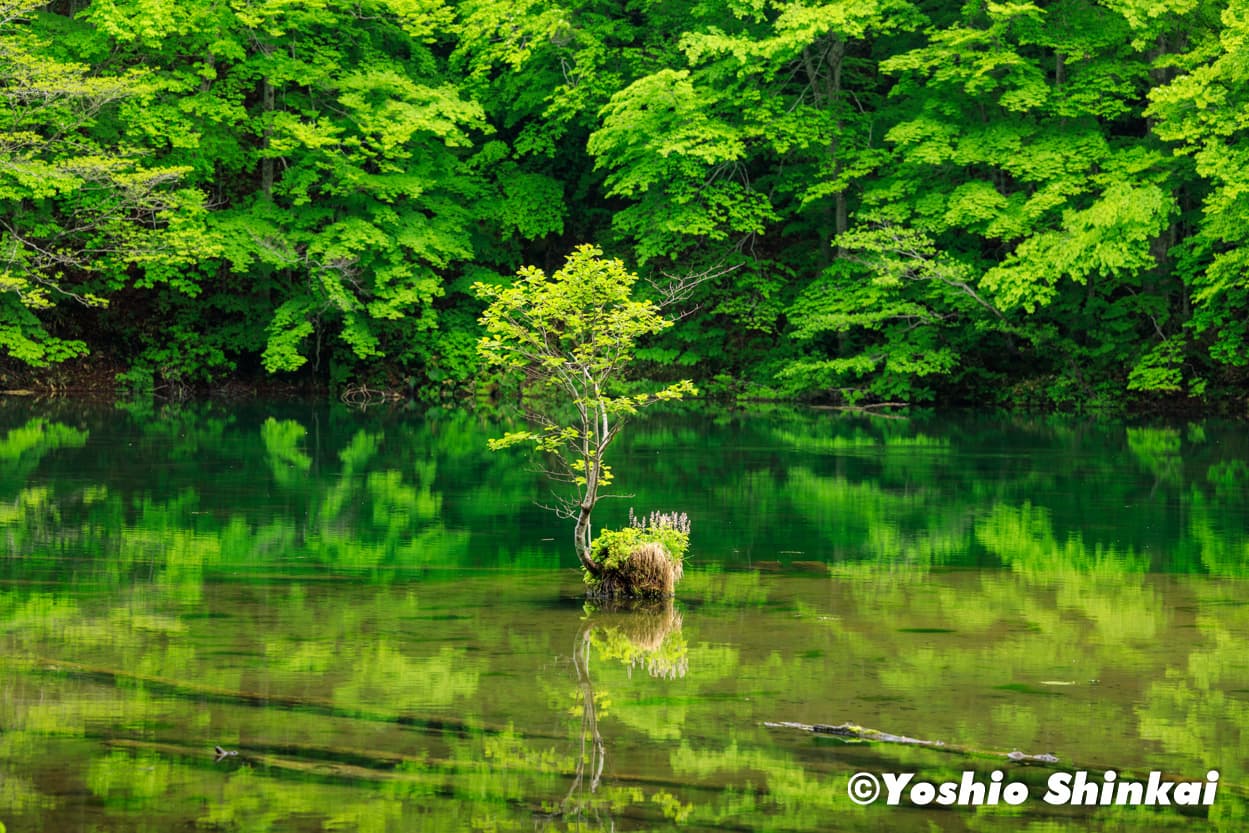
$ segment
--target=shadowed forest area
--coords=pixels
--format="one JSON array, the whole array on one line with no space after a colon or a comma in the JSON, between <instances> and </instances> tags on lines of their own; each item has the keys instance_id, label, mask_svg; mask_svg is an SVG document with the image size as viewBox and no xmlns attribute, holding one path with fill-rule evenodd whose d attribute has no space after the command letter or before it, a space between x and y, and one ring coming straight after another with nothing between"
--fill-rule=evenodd
<instances>
[{"instance_id":1,"label":"shadowed forest area","mask_svg":"<svg viewBox=\"0 0 1249 833\"><path fill-rule=\"evenodd\" d=\"M62 387L115 382L132 391L177 394L242 385L378 389L432 400L495 386L474 352L482 303L468 291L475 282L504 283L524 264L552 269L578 244L595 243L652 282L703 275L680 322L641 350L639 374L657 380L692 378L711 394L848 403L1027 404L1067 409L1117 407L1242 408L1247 377L1249 178L1249 13L1244 0L1077 0L954 4L904 0L710 0L694 3L653 0L412 0L304 1L2 0L0 21L0 386Z\"/></svg>"}]
</instances>

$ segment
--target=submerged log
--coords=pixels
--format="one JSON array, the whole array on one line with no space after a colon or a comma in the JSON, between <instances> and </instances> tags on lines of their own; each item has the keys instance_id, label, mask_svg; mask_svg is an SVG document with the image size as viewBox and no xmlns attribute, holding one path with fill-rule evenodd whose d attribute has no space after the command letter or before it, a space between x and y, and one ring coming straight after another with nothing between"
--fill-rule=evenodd
<instances>
[{"instance_id":1,"label":"submerged log","mask_svg":"<svg viewBox=\"0 0 1249 833\"><path fill-rule=\"evenodd\" d=\"M118 687L139 687L175 698L192 699L198 702L215 702L230 705L270 708L311 713L330 717L400 725L406 729L436 734L451 732L465 737L480 733L499 734L508 731L508 726L448 716L429 716L370 707L366 705L346 706L336 703L331 699L301 695L297 696L218 687L192 681L139 673L120 668L98 666L41 656L20 661L22 671L90 680ZM5 661L6 666L17 664Z\"/></svg>"},{"instance_id":2,"label":"submerged log","mask_svg":"<svg viewBox=\"0 0 1249 833\"><path fill-rule=\"evenodd\" d=\"M808 724L787 721L783 722L765 722L764 727L794 729L811 733L835 736L853 740L927 747L958 754L986 757L1000 757L1018 763L1058 764L1060 759L1051 753L1027 754L1016 750L1008 752L985 750L972 747L948 744L944 741L919 739L901 735L897 735L848 723L840 724Z\"/></svg>"}]
</instances>

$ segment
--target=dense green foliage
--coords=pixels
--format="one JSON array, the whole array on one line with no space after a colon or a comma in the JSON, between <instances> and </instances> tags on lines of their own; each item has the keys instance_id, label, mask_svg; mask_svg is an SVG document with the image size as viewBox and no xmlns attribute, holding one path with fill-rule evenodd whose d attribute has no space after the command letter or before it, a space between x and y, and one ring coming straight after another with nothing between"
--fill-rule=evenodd
<instances>
[{"instance_id":1,"label":"dense green foliage","mask_svg":"<svg viewBox=\"0 0 1249 833\"><path fill-rule=\"evenodd\" d=\"M643 527L629 526L616 530L600 530L594 541L595 559L608 568L620 567L634 549L646 543L658 543L664 546L674 560L680 561L688 548L689 534L672 527Z\"/></svg>"},{"instance_id":2,"label":"dense green foliage","mask_svg":"<svg viewBox=\"0 0 1249 833\"><path fill-rule=\"evenodd\" d=\"M137 387L208 384L267 372L302 382L377 384L426 392L469 387L478 376L475 282L501 283L525 263L551 269L579 244L594 243L648 277L714 274L691 292L688 316L638 352L649 376L705 380L713 391L857 402L992 401L1084 406L1190 398L1211 402L1243 396L1249 352L1247 73L1245 0L940 4L920 1L723 0L622 5L591 0L365 0L349 5L284 0L232 3L101 0L50 3L6 0L0 17L0 346L12 363L41 365L91 353Z\"/></svg>"},{"instance_id":3,"label":"dense green foliage","mask_svg":"<svg viewBox=\"0 0 1249 833\"><path fill-rule=\"evenodd\" d=\"M672 572L675 585L684 574L684 558L689 547L690 527L688 516L671 513L654 512L646 519L637 519L630 510L629 525L620 529L602 529L592 542L592 561L601 567L601 573L623 575L626 581L632 572L641 573L643 563L653 570L656 563L664 564L659 573ZM586 570L584 574L585 583L594 591L601 589L603 584L597 575ZM634 562L632 571L630 563L644 550L651 550L638 562ZM629 594L635 596L649 596L653 594L642 590Z\"/></svg>"}]
</instances>

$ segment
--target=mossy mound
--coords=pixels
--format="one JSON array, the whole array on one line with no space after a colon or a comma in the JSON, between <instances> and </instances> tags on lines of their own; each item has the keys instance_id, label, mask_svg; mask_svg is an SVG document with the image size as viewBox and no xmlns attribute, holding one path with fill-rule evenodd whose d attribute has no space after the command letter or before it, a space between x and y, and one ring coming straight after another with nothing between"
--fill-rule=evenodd
<instances>
[{"instance_id":1,"label":"mossy mound","mask_svg":"<svg viewBox=\"0 0 1249 833\"><path fill-rule=\"evenodd\" d=\"M661 543L651 541L641 543L632 548L624 559L614 559L605 566L595 585L591 587L590 595L603 598L666 598L674 595L676 585L683 576L683 566L680 560L673 557L667 548Z\"/></svg>"},{"instance_id":2,"label":"mossy mound","mask_svg":"<svg viewBox=\"0 0 1249 833\"><path fill-rule=\"evenodd\" d=\"M638 519L630 509L629 526L618 530L602 530L594 541L591 557L598 569L593 572L586 571L585 578L590 597L611 599L630 598L650 599L673 597L675 586L682 578L684 557L689 545L689 519L685 514L653 512L646 519Z\"/></svg>"}]
</instances>

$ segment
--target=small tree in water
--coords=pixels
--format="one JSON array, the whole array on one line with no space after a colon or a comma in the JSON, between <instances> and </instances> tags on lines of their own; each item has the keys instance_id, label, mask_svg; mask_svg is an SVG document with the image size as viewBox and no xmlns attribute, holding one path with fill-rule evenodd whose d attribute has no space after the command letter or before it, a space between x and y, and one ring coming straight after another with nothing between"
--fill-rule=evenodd
<instances>
[{"instance_id":1,"label":"small tree in water","mask_svg":"<svg viewBox=\"0 0 1249 833\"><path fill-rule=\"evenodd\" d=\"M622 572L623 561L610 566L605 559L597 559L591 532L591 513L613 478L604 454L630 416L655 402L678 400L697 391L687 379L650 393L615 395L609 392L630 365L638 338L661 332L672 324L653 302L634 300L631 295L638 278L616 259L604 259L599 248L586 244L573 251L563 267L549 276L536 267L522 268L515 283L506 287L476 283L473 290L490 304L480 319L487 332L477 347L485 362L521 376L528 398L531 430L510 433L489 442L493 451L526 443L547 454L553 463L547 474L573 485L575 498L561 509L569 517L576 517L573 543L591 589L603 587L603 580ZM612 594L638 595L626 582L608 582ZM679 564L680 553L667 553Z\"/></svg>"}]
</instances>

